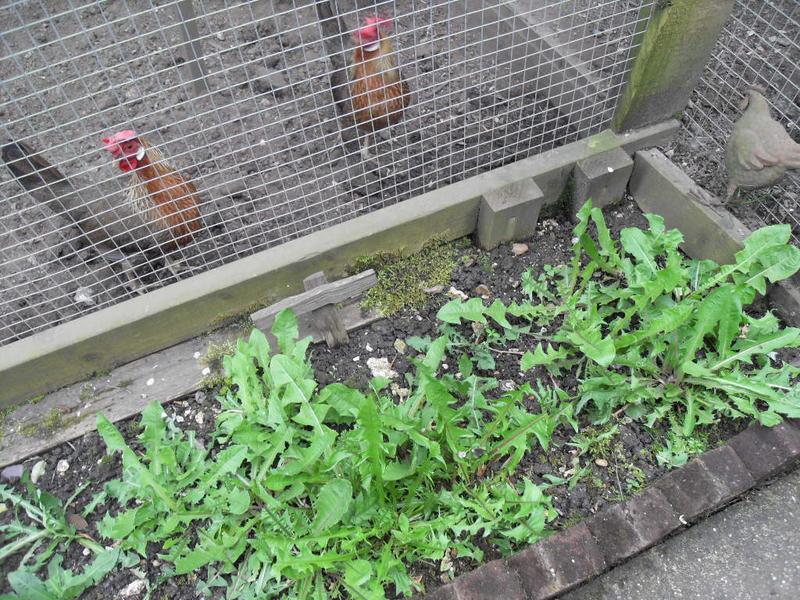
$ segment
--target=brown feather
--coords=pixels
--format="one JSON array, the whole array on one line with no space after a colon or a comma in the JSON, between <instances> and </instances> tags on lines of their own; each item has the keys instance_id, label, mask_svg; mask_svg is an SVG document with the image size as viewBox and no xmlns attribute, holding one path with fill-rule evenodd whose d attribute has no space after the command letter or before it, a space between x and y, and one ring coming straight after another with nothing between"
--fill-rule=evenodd
<instances>
[{"instance_id":1,"label":"brown feather","mask_svg":"<svg viewBox=\"0 0 800 600\"><path fill-rule=\"evenodd\" d=\"M133 190L132 198L136 203L145 201L152 224L156 229L169 234L169 238L162 245L165 250L171 250L178 246L186 246L193 238L193 234L203 225L198 206L198 196L195 186L181 176L179 172L169 165L161 153L145 141L140 139L145 147L145 154L133 176L133 185L139 188Z\"/></svg>"},{"instance_id":2,"label":"brown feather","mask_svg":"<svg viewBox=\"0 0 800 600\"><path fill-rule=\"evenodd\" d=\"M356 123L361 129L371 132L396 124L401 120L404 110L411 104L411 96L409 88L403 80L393 55L393 49L389 40L384 38L376 50L371 53L358 46L354 51L350 90Z\"/></svg>"}]
</instances>

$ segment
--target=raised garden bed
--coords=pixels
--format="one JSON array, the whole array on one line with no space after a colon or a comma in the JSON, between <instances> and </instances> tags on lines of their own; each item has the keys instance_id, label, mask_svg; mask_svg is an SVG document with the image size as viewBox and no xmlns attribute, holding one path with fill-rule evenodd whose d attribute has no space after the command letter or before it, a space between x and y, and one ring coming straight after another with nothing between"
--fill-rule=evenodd
<instances>
[{"instance_id":1,"label":"raised garden bed","mask_svg":"<svg viewBox=\"0 0 800 600\"><path fill-rule=\"evenodd\" d=\"M797 262L797 250L781 244L782 228L750 240L736 270L720 270L707 263L686 263L687 273L677 274L676 234L663 234L659 219L646 220L631 199L605 211L607 231L597 213L585 212L577 229L551 218L542 221L525 249L508 245L484 252L465 242L433 247L435 273L454 265L451 281L429 281L429 303L370 325L337 350L315 347L306 372L291 339L289 316L279 319L276 334L282 341L284 369L268 368L256 337L227 363L232 379L165 406L146 410L144 435L135 418L118 425L121 437L104 421L100 431L115 453L108 457L96 432L27 460L27 467L44 460L48 466L37 487L65 500L88 482L52 530L82 534L101 540L100 532L122 539L127 556L85 598L119 597L125 588L142 595L149 585L171 598L196 598L199 580L208 582L211 596L225 599L226 588L213 586L225 572L227 552L240 554L239 542L287 570L303 589L287 588L259 570L233 577L226 594L233 599L249 584L279 597L325 590L335 597L379 598L384 584L388 597L425 588L440 599L481 589L484 597L534 597L530 581L551 581L535 575L535 566L550 568L561 544L590 543L633 514L645 522L651 510L664 517L663 526L627 532L638 544L608 545L582 568L591 575L630 555L689 521L790 464L800 451L800 438L791 427L745 431L732 448L744 465L737 483L718 474L707 503L678 512L682 482L673 496L664 483L648 486L672 467L731 438L754 417L772 426L784 415L799 417L796 383L797 329L780 329L762 301L731 314L732 279L741 280L745 301L762 282L751 266L760 265L772 277ZM187 518L188 535L166 551L153 541L168 539L170 516L157 492L179 488L176 472L224 458L236 477L222 469L183 489L216 515L259 515L257 534L242 526L216 559L211 573L200 568L210 557L181 546L182 540L201 545L218 534L206 517ZM271 445L279 417L258 399L254 355L280 390L299 447L260 462L257 449ZM301 540L335 531L359 532L371 543L345 549L336 535L325 541L328 553L287 542L287 526ZM71 544L61 566L79 571L103 548ZM672 350L692 348L683 383L665 364ZM588 517L594 518L508 561L498 560L557 529L566 528ZM724 467L731 450L714 450L685 472ZM124 483L112 484L87 514L76 518L106 483L122 476L119 453L127 443ZM336 461L322 448L314 458L306 454L320 436L331 436ZM717 294L716 321L703 324L701 301ZM370 298L378 304L405 292L383 285ZM268 489L239 483L255 476L259 463ZM373 517L382 496L388 504L389 523ZM177 493L172 517L188 509L186 495ZM212 439L215 418L232 441ZM201 457L175 468L172 454ZM317 560L321 574L303 577L302 569ZM452 585L448 582L484 562L489 564ZM322 461L338 476L330 477L311 466ZM320 397L310 392L310 379L327 388ZM680 317L687 319L686 339L677 339ZM405 569L391 560L393 547L404 558ZM195 431L196 437L179 443L179 431ZM144 557L134 563L130 548L138 546ZM620 506L607 508L644 490L645 494ZM628 310L625 332L613 330ZM15 558L4 561L5 575L17 565ZM365 412L373 396L380 411ZM0 517L4 525L12 522L14 510ZM296 411L307 402L317 410ZM236 455L245 440L250 450Z\"/></svg>"}]
</instances>

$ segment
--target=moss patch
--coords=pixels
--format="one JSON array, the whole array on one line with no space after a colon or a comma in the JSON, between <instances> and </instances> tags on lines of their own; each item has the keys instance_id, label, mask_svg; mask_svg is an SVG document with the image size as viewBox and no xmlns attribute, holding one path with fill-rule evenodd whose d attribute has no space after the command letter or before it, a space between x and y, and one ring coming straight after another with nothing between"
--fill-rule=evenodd
<instances>
[{"instance_id":1,"label":"moss patch","mask_svg":"<svg viewBox=\"0 0 800 600\"><path fill-rule=\"evenodd\" d=\"M436 286L449 284L456 264L456 249L459 242L450 243L440 239L432 239L419 252L412 254L381 253L357 259L352 272L357 273L369 269L375 269L377 276L377 284L366 293L362 304L367 308L377 308L386 316L394 314L405 308L419 307L425 304L430 295L425 290Z\"/></svg>"},{"instance_id":2,"label":"moss patch","mask_svg":"<svg viewBox=\"0 0 800 600\"><path fill-rule=\"evenodd\" d=\"M22 427L20 431L24 435L30 437L36 436L43 437L51 435L57 431L64 429L78 422L81 418L74 416L65 417L62 412L54 407L48 414L38 421L30 423Z\"/></svg>"}]
</instances>

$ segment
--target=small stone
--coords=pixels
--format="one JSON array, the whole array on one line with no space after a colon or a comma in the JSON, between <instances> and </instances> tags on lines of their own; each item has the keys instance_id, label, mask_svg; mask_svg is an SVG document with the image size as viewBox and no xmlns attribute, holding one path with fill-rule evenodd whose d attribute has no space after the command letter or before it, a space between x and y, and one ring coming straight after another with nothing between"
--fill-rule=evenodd
<instances>
[{"instance_id":1,"label":"small stone","mask_svg":"<svg viewBox=\"0 0 800 600\"><path fill-rule=\"evenodd\" d=\"M408 388L401 387L398 383L392 382L390 386L390 390L393 395L397 396L399 401L402 402L409 396L410 392Z\"/></svg>"},{"instance_id":2,"label":"small stone","mask_svg":"<svg viewBox=\"0 0 800 600\"><path fill-rule=\"evenodd\" d=\"M215 35L216 39L220 41L224 41L225 39L224 33L222 32L217 32Z\"/></svg>"},{"instance_id":3,"label":"small stone","mask_svg":"<svg viewBox=\"0 0 800 600\"><path fill-rule=\"evenodd\" d=\"M485 297L489 297L491 294L491 292L487 285L481 284L476 287L474 291L478 296Z\"/></svg>"},{"instance_id":4,"label":"small stone","mask_svg":"<svg viewBox=\"0 0 800 600\"><path fill-rule=\"evenodd\" d=\"M12 481L16 481L20 479L23 473L24 469L23 465L19 464L16 464L5 467L0 473L0 479L11 482Z\"/></svg>"},{"instance_id":5,"label":"small stone","mask_svg":"<svg viewBox=\"0 0 800 600\"><path fill-rule=\"evenodd\" d=\"M73 526L76 530L80 531L84 531L88 529L88 524L84 517L78 514L71 513L67 515L67 520L69 524Z\"/></svg>"},{"instance_id":6,"label":"small stone","mask_svg":"<svg viewBox=\"0 0 800 600\"><path fill-rule=\"evenodd\" d=\"M507 380L500 383L500 389L507 392L512 391L516 388L515 382L512 380Z\"/></svg>"},{"instance_id":7,"label":"small stone","mask_svg":"<svg viewBox=\"0 0 800 600\"><path fill-rule=\"evenodd\" d=\"M82 555L84 556L88 556L91 554L91 550L88 548L84 548L82 551Z\"/></svg>"},{"instance_id":8,"label":"small stone","mask_svg":"<svg viewBox=\"0 0 800 600\"><path fill-rule=\"evenodd\" d=\"M193 353L193 357L196 361L197 360L201 358L201 353L198 351L197 351Z\"/></svg>"},{"instance_id":9,"label":"small stone","mask_svg":"<svg viewBox=\"0 0 800 600\"><path fill-rule=\"evenodd\" d=\"M424 292L430 294L436 294L440 293L444 291L444 286L442 285L438 285L431 287L422 289Z\"/></svg>"},{"instance_id":10,"label":"small stone","mask_svg":"<svg viewBox=\"0 0 800 600\"><path fill-rule=\"evenodd\" d=\"M146 589L146 584L144 580L136 579L123 588L119 592L119 598L124 600L127 599L139 598Z\"/></svg>"},{"instance_id":11,"label":"small stone","mask_svg":"<svg viewBox=\"0 0 800 600\"><path fill-rule=\"evenodd\" d=\"M469 296L462 291L455 288L451 286L448 291L448 295L454 298L459 299L466 301Z\"/></svg>"},{"instance_id":12,"label":"small stone","mask_svg":"<svg viewBox=\"0 0 800 600\"><path fill-rule=\"evenodd\" d=\"M150 386L154 385L155 381L154 378L150 378L146 381L146 385L149 386Z\"/></svg>"},{"instance_id":13,"label":"small stone","mask_svg":"<svg viewBox=\"0 0 800 600\"><path fill-rule=\"evenodd\" d=\"M57 462L56 468L56 472L62 475L68 471L70 466L69 461L62 459Z\"/></svg>"},{"instance_id":14,"label":"small stone","mask_svg":"<svg viewBox=\"0 0 800 600\"><path fill-rule=\"evenodd\" d=\"M203 376L207 376L210 375L211 371L210 367L206 367L202 369L201 373Z\"/></svg>"},{"instance_id":15,"label":"small stone","mask_svg":"<svg viewBox=\"0 0 800 600\"><path fill-rule=\"evenodd\" d=\"M204 414L202 411L197 413L194 417L195 422L199 425L203 425L204 423Z\"/></svg>"},{"instance_id":16,"label":"small stone","mask_svg":"<svg viewBox=\"0 0 800 600\"><path fill-rule=\"evenodd\" d=\"M512 245L512 252L514 256L520 256L528 252L529 248L527 244L521 243L516 243Z\"/></svg>"},{"instance_id":17,"label":"small stone","mask_svg":"<svg viewBox=\"0 0 800 600\"><path fill-rule=\"evenodd\" d=\"M206 400L207 396L205 392L201 390L199 390L195 392L195 396L194 398L195 402L199 404L203 404Z\"/></svg>"},{"instance_id":18,"label":"small stone","mask_svg":"<svg viewBox=\"0 0 800 600\"><path fill-rule=\"evenodd\" d=\"M353 363L354 362L359 362L360 360L360 356L356 356L352 358Z\"/></svg>"},{"instance_id":19,"label":"small stone","mask_svg":"<svg viewBox=\"0 0 800 600\"><path fill-rule=\"evenodd\" d=\"M388 379L393 379L397 377L398 373L392 369L388 359L386 358L381 358L371 357L367 359L366 363L373 377L380 377Z\"/></svg>"},{"instance_id":20,"label":"small stone","mask_svg":"<svg viewBox=\"0 0 800 600\"><path fill-rule=\"evenodd\" d=\"M372 346L368 343L365 346L365 350L368 352L372 352L373 350Z\"/></svg>"},{"instance_id":21,"label":"small stone","mask_svg":"<svg viewBox=\"0 0 800 600\"><path fill-rule=\"evenodd\" d=\"M183 416L179 415L175 415L175 417L174 418L177 423L181 423L185 421L185 419Z\"/></svg>"},{"instance_id":22,"label":"small stone","mask_svg":"<svg viewBox=\"0 0 800 600\"><path fill-rule=\"evenodd\" d=\"M44 460L40 460L32 467L30 478L32 483L36 484L38 481L46 471L47 464Z\"/></svg>"},{"instance_id":23,"label":"small stone","mask_svg":"<svg viewBox=\"0 0 800 600\"><path fill-rule=\"evenodd\" d=\"M398 338L394 342L393 346L396 351L401 354L404 354L407 348L407 345L404 340Z\"/></svg>"},{"instance_id":24,"label":"small stone","mask_svg":"<svg viewBox=\"0 0 800 600\"><path fill-rule=\"evenodd\" d=\"M594 461L597 466L604 468L608 467L608 461L602 458L598 458Z\"/></svg>"}]
</instances>

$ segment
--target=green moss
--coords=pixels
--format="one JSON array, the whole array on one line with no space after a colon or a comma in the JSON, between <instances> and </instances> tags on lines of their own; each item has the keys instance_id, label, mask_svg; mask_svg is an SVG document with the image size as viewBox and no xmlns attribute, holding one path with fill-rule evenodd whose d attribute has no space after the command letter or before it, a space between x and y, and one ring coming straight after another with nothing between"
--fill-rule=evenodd
<instances>
[{"instance_id":1,"label":"green moss","mask_svg":"<svg viewBox=\"0 0 800 600\"><path fill-rule=\"evenodd\" d=\"M406 255L402 253L382 253L357 259L353 269L354 274L369 269L375 269L377 276L377 284L364 296L363 305L367 308L377 308L385 315L389 316L405 308L422 307L430 296L423 290L437 286L449 284L456 264L456 244L446 242L441 239L432 239L419 252Z\"/></svg>"},{"instance_id":2,"label":"green moss","mask_svg":"<svg viewBox=\"0 0 800 600\"><path fill-rule=\"evenodd\" d=\"M226 340L220 343L210 343L205 355L199 360L213 372L221 372L223 369L223 357L233 355L236 351L236 346L232 340Z\"/></svg>"},{"instance_id":3,"label":"green moss","mask_svg":"<svg viewBox=\"0 0 800 600\"><path fill-rule=\"evenodd\" d=\"M22 427L20 431L24 435L30 437L42 437L49 436L58 431L68 427L78 422L81 418L74 416L65 417L59 409L53 408L48 414L39 421L32 422Z\"/></svg>"},{"instance_id":4,"label":"green moss","mask_svg":"<svg viewBox=\"0 0 800 600\"><path fill-rule=\"evenodd\" d=\"M40 403L46 396L45 394L42 394L35 396L29 400L29 403L34 405Z\"/></svg>"},{"instance_id":5,"label":"green moss","mask_svg":"<svg viewBox=\"0 0 800 600\"><path fill-rule=\"evenodd\" d=\"M5 433L6 421L8 416L14 408L10 406L0 409L0 441L2 441Z\"/></svg>"},{"instance_id":6,"label":"green moss","mask_svg":"<svg viewBox=\"0 0 800 600\"><path fill-rule=\"evenodd\" d=\"M118 389L119 388L124 389L128 387L134 383L134 379L125 379L121 381L117 384Z\"/></svg>"}]
</instances>

